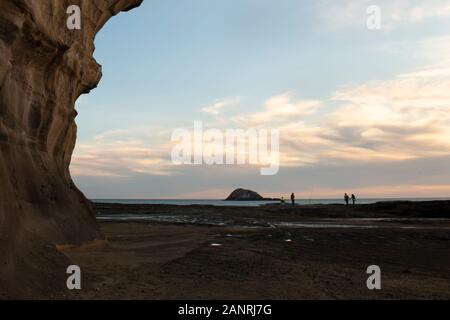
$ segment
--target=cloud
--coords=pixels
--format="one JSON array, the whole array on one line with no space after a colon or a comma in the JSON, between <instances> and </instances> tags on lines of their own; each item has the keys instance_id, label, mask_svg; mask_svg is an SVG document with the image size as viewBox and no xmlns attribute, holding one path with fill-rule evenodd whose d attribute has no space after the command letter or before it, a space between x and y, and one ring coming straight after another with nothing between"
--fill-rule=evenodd
<instances>
[{"instance_id":1,"label":"cloud","mask_svg":"<svg viewBox=\"0 0 450 320\"><path fill-rule=\"evenodd\" d=\"M226 99L218 101L215 103L209 106L202 108L202 111L208 114L214 115L218 115L222 113L225 109L238 105L240 101L240 98L233 98L231 99Z\"/></svg>"},{"instance_id":2,"label":"cloud","mask_svg":"<svg viewBox=\"0 0 450 320\"><path fill-rule=\"evenodd\" d=\"M98 135L88 140L78 142L75 149L72 159L71 170L72 175L79 176L118 177L124 177L139 173L145 174L162 175L171 175L170 147L167 143L167 135L170 139L167 129L163 130L156 127L138 127L129 129L109 131Z\"/></svg>"},{"instance_id":3,"label":"cloud","mask_svg":"<svg viewBox=\"0 0 450 320\"><path fill-rule=\"evenodd\" d=\"M147 147L143 145L140 141L132 142L131 141L123 142L116 141L114 144L91 144L81 143L78 145L72 161L71 172L74 176L84 176L123 177L132 174L141 173L159 175L170 175L168 164L165 151Z\"/></svg>"},{"instance_id":4,"label":"cloud","mask_svg":"<svg viewBox=\"0 0 450 320\"><path fill-rule=\"evenodd\" d=\"M291 93L284 93L279 95L278 95L271 98L265 102L265 110L261 112L255 112L257 113L239 115L233 118L233 121L246 127L249 127L265 125L271 125L271 126L288 121L297 121L306 116L313 114L320 107L320 102L311 100L303 101L305 100L294 100Z\"/></svg>"},{"instance_id":5,"label":"cloud","mask_svg":"<svg viewBox=\"0 0 450 320\"><path fill-rule=\"evenodd\" d=\"M416 69L386 80L369 81L365 83L343 86L331 93L329 99L321 101L295 99L293 93L283 93L267 99L259 110L252 113L238 114L230 119L205 122L209 128L226 129L237 125L241 128L276 128L280 130L280 165L286 167L312 166L323 163L332 164L343 162L398 161L423 157L448 155L450 150L450 66L445 59L440 59L441 64ZM170 142L171 128L139 127L131 129L110 131L100 134L88 141L83 141L78 144L73 158L72 171L73 175L114 176L125 176L137 173L167 175L172 174L174 169L170 159L172 143ZM445 40L427 40L428 44L440 44L429 48L442 48ZM438 57L441 49L429 54ZM420 48L428 47L421 43Z\"/></svg>"},{"instance_id":6,"label":"cloud","mask_svg":"<svg viewBox=\"0 0 450 320\"><path fill-rule=\"evenodd\" d=\"M449 65L443 65L439 68L435 67L423 68L419 71L399 75L393 79L384 81L372 81L365 84L344 87L338 90L333 94L332 99L345 104L327 116L327 122L333 129L331 134L335 140L351 139L353 146L362 146L366 149L374 150L387 157L402 158L448 154L450 149L450 80Z\"/></svg>"},{"instance_id":7,"label":"cloud","mask_svg":"<svg viewBox=\"0 0 450 320\"><path fill-rule=\"evenodd\" d=\"M446 48L450 48L450 37L439 37L416 42L415 47L411 45L412 52L419 54L426 52L428 64L398 75L391 79L368 81L364 83L342 86L331 93L329 99L309 104L312 108L307 112L308 108L292 108L302 117L282 116L294 114L279 107L291 103L289 95L281 95L268 100L265 111L238 117L240 124L250 126L255 124L276 125L280 130L281 143L280 166L313 166L322 163L334 164L343 162L360 163L375 161L396 161L445 155L450 154L450 60ZM296 105L306 105L303 101Z\"/></svg>"}]
</instances>

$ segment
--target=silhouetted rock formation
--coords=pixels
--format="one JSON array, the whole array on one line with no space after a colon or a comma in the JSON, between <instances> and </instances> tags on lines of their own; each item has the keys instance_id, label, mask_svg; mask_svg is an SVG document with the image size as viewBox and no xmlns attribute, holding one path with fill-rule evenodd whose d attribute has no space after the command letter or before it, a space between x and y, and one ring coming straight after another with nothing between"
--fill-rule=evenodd
<instances>
[{"instance_id":1,"label":"silhouetted rock formation","mask_svg":"<svg viewBox=\"0 0 450 320\"><path fill-rule=\"evenodd\" d=\"M1 0L0 5L0 152L0 297L32 295L37 292L51 294L42 286L59 278L59 271L64 278L66 259L54 248L58 244L79 244L92 241L102 237L97 226L91 205L73 183L69 171L69 166L76 139L75 109L74 104L78 97L96 87L101 77L101 67L93 58L95 36L109 18L118 13L138 6L143 0ZM66 27L67 9L71 5L80 5L82 12L82 30L70 30ZM58 285L65 286L65 282L58 281Z\"/></svg>"},{"instance_id":2,"label":"silhouetted rock formation","mask_svg":"<svg viewBox=\"0 0 450 320\"><path fill-rule=\"evenodd\" d=\"M227 201L261 201L265 199L262 196L255 192L251 190L248 190L240 188L235 190L230 194L226 200Z\"/></svg>"}]
</instances>

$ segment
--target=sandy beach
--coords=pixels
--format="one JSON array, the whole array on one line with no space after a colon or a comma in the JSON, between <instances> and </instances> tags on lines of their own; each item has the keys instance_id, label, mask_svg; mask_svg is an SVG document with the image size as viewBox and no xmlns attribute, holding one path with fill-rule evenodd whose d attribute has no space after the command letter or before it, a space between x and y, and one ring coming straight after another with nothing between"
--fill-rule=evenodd
<instances>
[{"instance_id":1,"label":"sandy beach","mask_svg":"<svg viewBox=\"0 0 450 320\"><path fill-rule=\"evenodd\" d=\"M286 207L234 208L191 206L187 207L144 205L95 205L100 218L101 229L107 241L91 247L61 248L62 252L83 270L83 290L76 292L62 292L59 298L100 299L404 299L450 299L450 221L443 217L448 211L434 214L439 218L404 217L410 215L419 215L432 203L411 204L417 209L413 212L401 210L410 204L388 204L397 210L386 209L380 213L375 206L356 206L352 208L327 206L290 209ZM380 265L382 272L382 290L371 291L366 288L366 268L371 265ZM196 218L194 222L190 221L174 220L174 216ZM348 217L336 218L332 216L346 209ZM159 216L158 221L145 220L145 216ZM124 218L125 211L127 216L136 216L132 222ZM441 209L446 207L447 202L438 204ZM208 221L199 219L204 215L208 217Z\"/></svg>"}]
</instances>

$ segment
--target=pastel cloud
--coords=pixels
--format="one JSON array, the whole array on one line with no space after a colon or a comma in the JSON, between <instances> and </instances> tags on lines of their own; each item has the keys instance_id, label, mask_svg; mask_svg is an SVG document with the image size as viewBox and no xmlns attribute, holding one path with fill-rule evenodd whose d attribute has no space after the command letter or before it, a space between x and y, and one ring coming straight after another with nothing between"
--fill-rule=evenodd
<instances>
[{"instance_id":1,"label":"pastel cloud","mask_svg":"<svg viewBox=\"0 0 450 320\"><path fill-rule=\"evenodd\" d=\"M158 128L139 127L134 129L109 131L98 135L92 139L87 141L80 141L77 145L72 159L71 172L74 176L124 177L134 174L171 175L170 163L168 157L170 147L163 143L166 139L166 130L159 131Z\"/></svg>"},{"instance_id":2,"label":"pastel cloud","mask_svg":"<svg viewBox=\"0 0 450 320\"><path fill-rule=\"evenodd\" d=\"M202 108L202 111L208 114L214 115L218 115L225 111L228 108L235 106L239 104L240 100L239 98L230 98L228 99L223 99L216 102L206 107Z\"/></svg>"},{"instance_id":3,"label":"pastel cloud","mask_svg":"<svg viewBox=\"0 0 450 320\"><path fill-rule=\"evenodd\" d=\"M247 127L251 127L265 125L272 125L288 121L296 121L305 116L313 114L320 107L320 102L311 100L306 101L302 100L294 100L291 93L283 93L283 94L275 96L265 102L265 110L261 112L255 112L255 113L239 115L233 118L233 121L239 124L243 124Z\"/></svg>"},{"instance_id":4,"label":"pastel cloud","mask_svg":"<svg viewBox=\"0 0 450 320\"><path fill-rule=\"evenodd\" d=\"M282 166L310 166L320 163L405 160L421 157L446 155L450 153L450 80L445 67L439 68L434 66L408 73L383 81L371 81L366 83L342 87L332 93L329 100L319 101L294 99L292 93L284 93L270 98L264 103L262 111L237 115L227 122L229 126L238 126L245 129L251 127L279 128L281 140L280 160ZM122 175L138 173L161 174L170 174L173 169L169 156L171 152L170 130L166 129L142 127L129 130L116 130L96 136L94 140L78 144L71 171L76 175ZM337 107L333 109L329 105L338 103ZM214 128L214 122L207 123Z\"/></svg>"}]
</instances>

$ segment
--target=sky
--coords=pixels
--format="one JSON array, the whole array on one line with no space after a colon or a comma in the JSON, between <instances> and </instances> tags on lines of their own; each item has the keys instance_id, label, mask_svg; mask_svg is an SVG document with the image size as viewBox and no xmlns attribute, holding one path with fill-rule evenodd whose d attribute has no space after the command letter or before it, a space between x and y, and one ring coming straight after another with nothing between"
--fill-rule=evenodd
<instances>
[{"instance_id":1,"label":"sky","mask_svg":"<svg viewBox=\"0 0 450 320\"><path fill-rule=\"evenodd\" d=\"M103 78L99 86L88 95L81 96L76 103L78 138L71 166L73 180L89 198L222 199L237 187L249 188L269 197L287 196L294 191L298 198L341 198L344 192L355 193L361 198L376 197L450 197L450 0L342 0L338 1L326 0L145 0L141 8L113 17L97 36L95 58L103 67ZM175 129L183 128L191 131L195 121L202 121L204 127L222 131L232 128L278 129L280 134L280 169L276 175L262 176L258 165L176 165L170 157L175 143L170 139ZM369 29L367 8L376 4L381 10L381 29Z\"/></svg>"}]
</instances>

